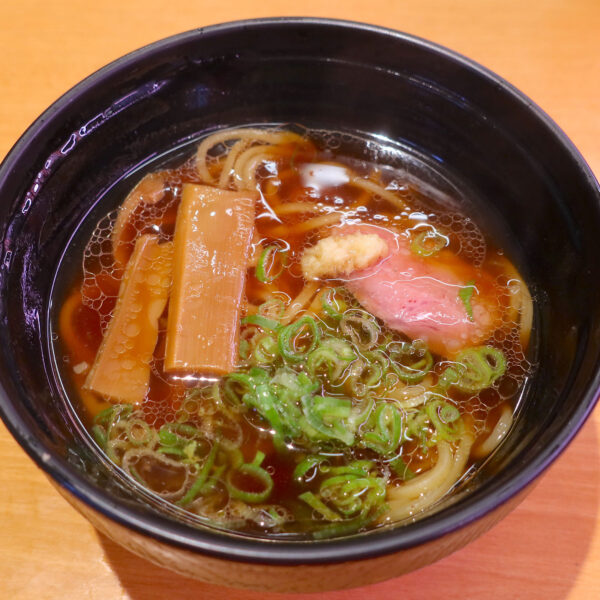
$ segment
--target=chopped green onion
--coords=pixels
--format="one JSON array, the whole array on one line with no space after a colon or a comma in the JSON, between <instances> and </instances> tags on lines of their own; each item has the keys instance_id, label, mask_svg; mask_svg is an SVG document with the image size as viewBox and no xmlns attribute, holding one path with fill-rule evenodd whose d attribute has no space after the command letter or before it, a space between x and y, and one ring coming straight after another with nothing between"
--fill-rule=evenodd
<instances>
[{"instance_id":1,"label":"chopped green onion","mask_svg":"<svg viewBox=\"0 0 600 600\"><path fill-rule=\"evenodd\" d=\"M330 348L321 346L310 353L306 365L308 371L313 377L324 371L327 373L331 382L335 382L337 380L348 363L339 359L335 352Z\"/></svg>"},{"instance_id":2,"label":"chopped green onion","mask_svg":"<svg viewBox=\"0 0 600 600\"><path fill-rule=\"evenodd\" d=\"M133 419L127 421L125 430L129 442L134 446L140 446L148 444L152 440L155 435L155 433L143 419ZM139 433L141 430L141 436Z\"/></svg>"},{"instance_id":3,"label":"chopped green onion","mask_svg":"<svg viewBox=\"0 0 600 600\"><path fill-rule=\"evenodd\" d=\"M380 331L380 327L368 313L356 310L358 311L346 311L340 320L339 329L344 336L348 337L360 350L370 350L376 346Z\"/></svg>"},{"instance_id":4,"label":"chopped green onion","mask_svg":"<svg viewBox=\"0 0 600 600\"><path fill-rule=\"evenodd\" d=\"M183 436L187 436L188 438L200 435L201 433L199 429L195 426L184 423L171 423L164 426L170 430L174 431L178 434Z\"/></svg>"},{"instance_id":5,"label":"chopped green onion","mask_svg":"<svg viewBox=\"0 0 600 600\"><path fill-rule=\"evenodd\" d=\"M436 400L425 405L425 410L433 425L439 438L449 441L453 441L462 430L462 423L458 409L455 407L442 401ZM444 420L448 418L452 420Z\"/></svg>"},{"instance_id":6,"label":"chopped green onion","mask_svg":"<svg viewBox=\"0 0 600 600\"><path fill-rule=\"evenodd\" d=\"M418 440L420 443L423 450L426 451L433 443L431 439L432 430L430 428L430 419L427 413L423 409L409 413L406 418L406 424L403 433L403 440L410 441Z\"/></svg>"},{"instance_id":7,"label":"chopped green onion","mask_svg":"<svg viewBox=\"0 0 600 600\"><path fill-rule=\"evenodd\" d=\"M136 481L144 486L147 486L147 482L143 479L137 470L133 465L129 465L129 471Z\"/></svg>"},{"instance_id":8,"label":"chopped green onion","mask_svg":"<svg viewBox=\"0 0 600 600\"><path fill-rule=\"evenodd\" d=\"M371 472L375 470L375 463L370 460L355 460L351 462L343 465L337 466L323 465L321 468L322 472L332 476L335 475L350 475L362 477L363 476L370 476Z\"/></svg>"},{"instance_id":9,"label":"chopped green onion","mask_svg":"<svg viewBox=\"0 0 600 600\"><path fill-rule=\"evenodd\" d=\"M255 271L257 279L263 283L270 283L276 280L282 273L287 263L287 249L283 249L275 245L270 245L261 252ZM281 254L279 269L274 270L275 261L278 254Z\"/></svg>"},{"instance_id":10,"label":"chopped green onion","mask_svg":"<svg viewBox=\"0 0 600 600\"><path fill-rule=\"evenodd\" d=\"M438 413L441 421L446 424L456 421L460 418L460 413L458 409L453 405L448 403L444 403L439 409Z\"/></svg>"},{"instance_id":11,"label":"chopped green onion","mask_svg":"<svg viewBox=\"0 0 600 600\"><path fill-rule=\"evenodd\" d=\"M471 303L471 298L475 289L476 291L475 283L472 279L466 283L464 287L460 288L458 295L464 306L470 321L474 321L473 315L473 311Z\"/></svg>"},{"instance_id":12,"label":"chopped green onion","mask_svg":"<svg viewBox=\"0 0 600 600\"><path fill-rule=\"evenodd\" d=\"M267 515L271 518L271 523L263 523L267 527L271 527L280 526L284 524L289 518L287 511L281 507L276 505L268 508L263 507L263 515Z\"/></svg>"},{"instance_id":13,"label":"chopped green onion","mask_svg":"<svg viewBox=\"0 0 600 600\"><path fill-rule=\"evenodd\" d=\"M298 496L301 500L307 503L311 508L325 519L329 521L337 521L341 520L340 515L328 507L316 496L312 492L308 491Z\"/></svg>"},{"instance_id":14,"label":"chopped green onion","mask_svg":"<svg viewBox=\"0 0 600 600\"><path fill-rule=\"evenodd\" d=\"M126 442L118 439L107 439L105 450L107 455L115 464L120 465L121 463L121 455L117 455L116 449L118 448L122 449Z\"/></svg>"},{"instance_id":15,"label":"chopped green onion","mask_svg":"<svg viewBox=\"0 0 600 600\"><path fill-rule=\"evenodd\" d=\"M254 460L250 463L243 464L234 471L229 473L226 482L227 488L231 497L250 503L261 503L268 499L270 495L274 485L272 477L265 469L260 466L265 456L262 452L257 452ZM255 480L264 488L260 491L255 492L243 490L232 481L235 472Z\"/></svg>"},{"instance_id":16,"label":"chopped green onion","mask_svg":"<svg viewBox=\"0 0 600 600\"><path fill-rule=\"evenodd\" d=\"M107 436L106 432L102 426L98 425L94 425L92 428L92 433L95 440L101 448L105 449L107 441Z\"/></svg>"},{"instance_id":17,"label":"chopped green onion","mask_svg":"<svg viewBox=\"0 0 600 600\"><path fill-rule=\"evenodd\" d=\"M206 482L211 469L213 467L218 448L218 443L215 443L212 447L208 455L196 480L185 495L176 503L182 507L186 506L194 500L201 491Z\"/></svg>"},{"instance_id":18,"label":"chopped green onion","mask_svg":"<svg viewBox=\"0 0 600 600\"><path fill-rule=\"evenodd\" d=\"M315 467L319 465L326 460L326 457L318 456L306 456L295 468L293 474L293 479L297 481L301 481L307 473Z\"/></svg>"},{"instance_id":19,"label":"chopped green onion","mask_svg":"<svg viewBox=\"0 0 600 600\"><path fill-rule=\"evenodd\" d=\"M167 454L181 457L185 457L185 454L183 449L179 447L162 446L157 449L157 453L158 452L162 454Z\"/></svg>"},{"instance_id":20,"label":"chopped green onion","mask_svg":"<svg viewBox=\"0 0 600 600\"><path fill-rule=\"evenodd\" d=\"M261 304L258 308L258 314L264 317L271 319L278 319L282 317L285 311L285 303L279 298L270 298L270 299Z\"/></svg>"},{"instance_id":21,"label":"chopped green onion","mask_svg":"<svg viewBox=\"0 0 600 600\"><path fill-rule=\"evenodd\" d=\"M351 415L346 420L346 424L351 431L355 431L367 420L373 409L375 403L373 397L364 397L360 403L353 405Z\"/></svg>"},{"instance_id":22,"label":"chopped green onion","mask_svg":"<svg viewBox=\"0 0 600 600\"><path fill-rule=\"evenodd\" d=\"M253 363L257 365L262 365L274 362L278 356L278 344L276 339L271 335L264 335L259 338L252 354Z\"/></svg>"},{"instance_id":23,"label":"chopped green onion","mask_svg":"<svg viewBox=\"0 0 600 600\"><path fill-rule=\"evenodd\" d=\"M351 409L351 400L346 398L315 396L314 399L314 411L325 421L333 421L333 420L346 418L350 415Z\"/></svg>"},{"instance_id":24,"label":"chopped green onion","mask_svg":"<svg viewBox=\"0 0 600 600\"><path fill-rule=\"evenodd\" d=\"M241 321L241 325L255 325L263 329L268 330L275 331L281 327L281 324L277 321L258 314L250 315L244 317Z\"/></svg>"},{"instance_id":25,"label":"chopped green onion","mask_svg":"<svg viewBox=\"0 0 600 600\"><path fill-rule=\"evenodd\" d=\"M344 475L337 475L328 478L321 483L320 490L320 496L344 516L349 517L366 513L385 499L387 481L384 477Z\"/></svg>"},{"instance_id":26,"label":"chopped green onion","mask_svg":"<svg viewBox=\"0 0 600 600\"><path fill-rule=\"evenodd\" d=\"M340 296L341 288L330 288L325 290L321 297L321 302L322 308L326 315L332 319L336 320L340 320L347 308L347 304Z\"/></svg>"},{"instance_id":27,"label":"chopped green onion","mask_svg":"<svg viewBox=\"0 0 600 600\"><path fill-rule=\"evenodd\" d=\"M365 527L379 518L389 509L387 505L383 504L374 512L356 517L352 519L346 520L323 527L313 532L312 537L315 539L323 539L345 535L356 532Z\"/></svg>"},{"instance_id":28,"label":"chopped green onion","mask_svg":"<svg viewBox=\"0 0 600 600\"><path fill-rule=\"evenodd\" d=\"M102 425L108 425L112 420L114 412L115 406L111 406L104 409L98 413L94 419L94 423Z\"/></svg>"},{"instance_id":29,"label":"chopped green onion","mask_svg":"<svg viewBox=\"0 0 600 600\"><path fill-rule=\"evenodd\" d=\"M457 355L455 368L458 370L458 379L452 385L461 391L468 393L476 393L491 386L497 379L505 373L506 369L506 359L502 351L491 346L481 346L465 349Z\"/></svg>"},{"instance_id":30,"label":"chopped green onion","mask_svg":"<svg viewBox=\"0 0 600 600\"><path fill-rule=\"evenodd\" d=\"M424 257L428 257L436 254L442 250L448 243L448 238L434 229L429 229L417 233L411 241L410 248L413 253Z\"/></svg>"},{"instance_id":31,"label":"chopped green onion","mask_svg":"<svg viewBox=\"0 0 600 600\"><path fill-rule=\"evenodd\" d=\"M159 430L159 440L162 446L175 446L181 438L171 431L164 426Z\"/></svg>"},{"instance_id":32,"label":"chopped green onion","mask_svg":"<svg viewBox=\"0 0 600 600\"><path fill-rule=\"evenodd\" d=\"M107 427L122 418L125 419L132 413L133 409L132 405L128 404L116 404L100 411L96 416L94 420L95 423Z\"/></svg>"},{"instance_id":33,"label":"chopped green onion","mask_svg":"<svg viewBox=\"0 0 600 600\"><path fill-rule=\"evenodd\" d=\"M297 373L288 367L282 367L277 370L271 380L271 384L281 387L286 394L289 395L291 400L295 402L299 401L301 397L307 394L311 395L318 390L320 386L318 382L313 380L303 372Z\"/></svg>"},{"instance_id":34,"label":"chopped green onion","mask_svg":"<svg viewBox=\"0 0 600 600\"><path fill-rule=\"evenodd\" d=\"M362 359L358 359L351 365L346 382L350 388L353 396L359 398L365 396L369 389L374 388L380 385L388 365L388 361L381 353L374 351L365 353L365 357L371 360L368 362Z\"/></svg>"},{"instance_id":35,"label":"chopped green onion","mask_svg":"<svg viewBox=\"0 0 600 600\"><path fill-rule=\"evenodd\" d=\"M412 384L420 382L431 369L433 365L433 357L421 340L415 340L411 343L405 342L393 342L388 345L387 351L390 358L392 368L396 374L403 382Z\"/></svg>"},{"instance_id":36,"label":"chopped green onion","mask_svg":"<svg viewBox=\"0 0 600 600\"><path fill-rule=\"evenodd\" d=\"M237 468L243 464L244 464L244 457L242 452L240 448L235 448L228 452L226 456L228 461L233 468Z\"/></svg>"},{"instance_id":37,"label":"chopped green onion","mask_svg":"<svg viewBox=\"0 0 600 600\"><path fill-rule=\"evenodd\" d=\"M253 460L252 463L248 463L254 466L260 466L264 460L265 456L265 454L261 451L257 451Z\"/></svg>"},{"instance_id":38,"label":"chopped green onion","mask_svg":"<svg viewBox=\"0 0 600 600\"><path fill-rule=\"evenodd\" d=\"M280 329L278 333L278 340L280 353L286 361L295 362L299 362L308 356L312 350L316 348L320 339L320 331L317 322L312 317L305 315L293 323ZM297 349L295 341L300 333L303 337L305 328L309 336L310 344L304 349Z\"/></svg>"},{"instance_id":39,"label":"chopped green onion","mask_svg":"<svg viewBox=\"0 0 600 600\"><path fill-rule=\"evenodd\" d=\"M308 370L311 375L315 376L325 368L331 384L335 384L348 364L358 357L350 344L344 340L336 338L326 338L318 347L309 354L306 365Z\"/></svg>"},{"instance_id":40,"label":"chopped green onion","mask_svg":"<svg viewBox=\"0 0 600 600\"><path fill-rule=\"evenodd\" d=\"M183 453L186 458L190 461L194 458L197 446L197 441L193 441L189 443L183 448Z\"/></svg>"},{"instance_id":41,"label":"chopped green onion","mask_svg":"<svg viewBox=\"0 0 600 600\"><path fill-rule=\"evenodd\" d=\"M257 367L252 367L248 373L232 373L226 376L224 384L224 391L225 395L235 406L239 406L243 404L243 400L246 395L253 392L258 384L268 382L269 377L267 372Z\"/></svg>"},{"instance_id":42,"label":"chopped green onion","mask_svg":"<svg viewBox=\"0 0 600 600\"><path fill-rule=\"evenodd\" d=\"M273 392L271 387L267 384L261 384L257 386L254 394L248 400L270 424L276 434L281 434L284 430L284 426L280 415L276 406L277 399Z\"/></svg>"},{"instance_id":43,"label":"chopped green onion","mask_svg":"<svg viewBox=\"0 0 600 600\"><path fill-rule=\"evenodd\" d=\"M199 454L203 452L198 452L198 448L205 449L208 453L208 443L202 432L195 427L184 423L167 423L161 427L157 434L153 429L152 432L153 436L157 436L160 447L156 450L161 454L166 454L180 457L189 462L196 462Z\"/></svg>"},{"instance_id":44,"label":"chopped green onion","mask_svg":"<svg viewBox=\"0 0 600 600\"><path fill-rule=\"evenodd\" d=\"M443 371L438 380L436 387L442 394L445 394L451 386L457 383L460 377L459 370L464 370L456 368L453 366L449 366Z\"/></svg>"},{"instance_id":45,"label":"chopped green onion","mask_svg":"<svg viewBox=\"0 0 600 600\"><path fill-rule=\"evenodd\" d=\"M249 358L250 354L250 344L247 339L240 338L238 346L238 353L240 358L245 361Z\"/></svg>"},{"instance_id":46,"label":"chopped green onion","mask_svg":"<svg viewBox=\"0 0 600 600\"><path fill-rule=\"evenodd\" d=\"M223 473L226 468L226 465L221 465L214 468L213 473L206 481L204 485L199 492L204 495L212 492L215 488L217 482Z\"/></svg>"},{"instance_id":47,"label":"chopped green onion","mask_svg":"<svg viewBox=\"0 0 600 600\"><path fill-rule=\"evenodd\" d=\"M315 438L323 440L338 440L350 447L354 441L354 434L342 420L351 415L351 403L349 399L318 396L303 396L302 403L305 420L303 429L309 438Z\"/></svg>"},{"instance_id":48,"label":"chopped green onion","mask_svg":"<svg viewBox=\"0 0 600 600\"><path fill-rule=\"evenodd\" d=\"M408 466L400 455L392 460L388 463L390 467L399 478L403 481L407 481L417 476Z\"/></svg>"},{"instance_id":49,"label":"chopped green onion","mask_svg":"<svg viewBox=\"0 0 600 600\"><path fill-rule=\"evenodd\" d=\"M402 418L400 412L394 405L387 403L380 403L366 423L367 431L362 433L362 439L365 446L384 456L395 452L400 442L402 435Z\"/></svg>"}]
</instances>

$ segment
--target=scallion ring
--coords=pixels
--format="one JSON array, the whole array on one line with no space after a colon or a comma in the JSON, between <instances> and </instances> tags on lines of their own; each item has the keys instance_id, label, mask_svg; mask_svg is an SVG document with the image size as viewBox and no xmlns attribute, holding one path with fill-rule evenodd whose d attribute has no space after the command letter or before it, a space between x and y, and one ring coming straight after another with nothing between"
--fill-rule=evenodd
<instances>
[{"instance_id":1,"label":"scallion ring","mask_svg":"<svg viewBox=\"0 0 600 600\"><path fill-rule=\"evenodd\" d=\"M416 340L411 343L405 342L393 342L388 345L387 351L391 361L391 366L396 374L403 382L412 384L419 383L431 369L433 365L433 357L424 344L420 340Z\"/></svg>"},{"instance_id":2,"label":"scallion ring","mask_svg":"<svg viewBox=\"0 0 600 600\"><path fill-rule=\"evenodd\" d=\"M232 497L251 504L261 503L267 500L272 491L274 484L272 477L265 469L260 466L265 456L262 452L257 452L256 456L252 463L247 463L243 464L233 471L229 471L226 481L227 489ZM248 491L241 488L233 481L236 473L240 475L244 478L249 478L262 489L259 491Z\"/></svg>"},{"instance_id":3,"label":"scallion ring","mask_svg":"<svg viewBox=\"0 0 600 600\"><path fill-rule=\"evenodd\" d=\"M454 440L462 431L462 423L458 409L452 405L438 400L429 403L425 405L425 409L426 413L434 427L439 438L448 441Z\"/></svg>"},{"instance_id":4,"label":"scallion ring","mask_svg":"<svg viewBox=\"0 0 600 600\"><path fill-rule=\"evenodd\" d=\"M287 263L288 252L287 248L282 248L276 245L270 245L262 251L255 269L255 273L258 280L263 283L270 283L276 280L282 273ZM276 266L277 258L279 254L279 267Z\"/></svg>"},{"instance_id":5,"label":"scallion ring","mask_svg":"<svg viewBox=\"0 0 600 600\"><path fill-rule=\"evenodd\" d=\"M347 304L341 296L341 288L328 288L322 293L321 300L322 309L325 314L332 319L336 320L340 320L347 308Z\"/></svg>"},{"instance_id":6,"label":"scallion ring","mask_svg":"<svg viewBox=\"0 0 600 600\"><path fill-rule=\"evenodd\" d=\"M156 433L146 422L141 419L131 419L126 422L126 434L128 439L132 445L138 447L138 446L149 445L150 442L156 439Z\"/></svg>"},{"instance_id":7,"label":"scallion ring","mask_svg":"<svg viewBox=\"0 0 600 600\"><path fill-rule=\"evenodd\" d=\"M278 319L282 317L285 311L285 304L282 299L273 297L267 300L261 304L258 308L258 314L262 316L266 317L270 319Z\"/></svg>"},{"instance_id":8,"label":"scallion ring","mask_svg":"<svg viewBox=\"0 0 600 600\"><path fill-rule=\"evenodd\" d=\"M402 435L402 418L398 409L390 403L381 403L377 407L367 422L367 426L370 430L364 432L362 435L363 442L365 446L384 456L395 452L400 442Z\"/></svg>"},{"instance_id":9,"label":"scallion ring","mask_svg":"<svg viewBox=\"0 0 600 600\"><path fill-rule=\"evenodd\" d=\"M282 328L278 332L278 341L280 354L286 361L293 362L299 362L309 355L318 345L321 336L319 327L316 321L312 317L305 315L296 321ZM300 336L304 336L306 333L309 337L309 343L305 344L305 348L297 349L296 339Z\"/></svg>"},{"instance_id":10,"label":"scallion ring","mask_svg":"<svg viewBox=\"0 0 600 600\"><path fill-rule=\"evenodd\" d=\"M505 373L506 369L506 359L502 351L491 346L478 346L480 347L468 348L459 353L456 358L456 369L458 373L457 381L451 384L462 392L469 393L476 393L491 386L497 379Z\"/></svg>"},{"instance_id":11,"label":"scallion ring","mask_svg":"<svg viewBox=\"0 0 600 600\"><path fill-rule=\"evenodd\" d=\"M317 513L326 520L335 522L341 520L340 515L331 509L316 496L312 492L308 491L299 495L299 499L303 501L307 504Z\"/></svg>"},{"instance_id":12,"label":"scallion ring","mask_svg":"<svg viewBox=\"0 0 600 600\"><path fill-rule=\"evenodd\" d=\"M380 327L370 315L363 311L354 310L345 312L340 321L339 329L343 335L347 337L361 350L370 350L376 346L380 332Z\"/></svg>"}]
</instances>

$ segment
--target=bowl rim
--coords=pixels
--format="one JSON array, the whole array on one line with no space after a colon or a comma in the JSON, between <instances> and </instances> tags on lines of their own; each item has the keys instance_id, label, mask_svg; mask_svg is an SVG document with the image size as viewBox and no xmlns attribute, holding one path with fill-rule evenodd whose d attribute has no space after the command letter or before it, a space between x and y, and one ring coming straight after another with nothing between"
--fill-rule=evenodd
<instances>
[{"instance_id":1,"label":"bowl rim","mask_svg":"<svg viewBox=\"0 0 600 600\"><path fill-rule=\"evenodd\" d=\"M142 513L134 508L117 502L107 493L85 480L56 453L45 447L28 432L28 427L8 400L5 390L0 385L0 415L8 429L24 450L47 475L90 508L118 523L164 543L225 560L276 565L325 564L372 558L412 548L442 537L484 517L524 490L562 453L580 429L595 406L600 388L600 358L594 364L594 376L587 385L568 428L564 428L551 444L508 481L490 482L487 493L481 498L465 498L459 503L416 523L332 540L310 541L273 541L190 527L161 515ZM112 75L135 64L139 58L147 57L205 35L215 35L258 27L284 27L295 25L361 30L378 36L396 39L415 47L441 55L491 81L532 113L558 140L573 160L600 202L600 188L591 170L575 146L555 122L535 103L506 80L471 59L438 44L410 34L379 26L341 19L305 17L273 17L233 21L190 30L164 38L128 53L94 72L71 88L48 107L23 133L0 164L0 190L23 155L52 119L81 94L93 88Z\"/></svg>"}]
</instances>

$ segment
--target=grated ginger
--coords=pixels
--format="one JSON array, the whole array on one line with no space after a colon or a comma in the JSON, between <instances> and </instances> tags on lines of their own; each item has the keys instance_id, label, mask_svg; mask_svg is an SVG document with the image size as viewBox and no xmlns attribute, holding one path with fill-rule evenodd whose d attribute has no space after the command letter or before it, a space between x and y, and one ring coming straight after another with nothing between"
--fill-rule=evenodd
<instances>
[{"instance_id":1,"label":"grated ginger","mask_svg":"<svg viewBox=\"0 0 600 600\"><path fill-rule=\"evenodd\" d=\"M322 239L314 246L305 251L301 260L302 271L306 279L317 279L325 277L336 278L349 275L355 271L369 267L388 254L389 250L386 241L376 234L355 233L341 236L333 236Z\"/></svg>"}]
</instances>

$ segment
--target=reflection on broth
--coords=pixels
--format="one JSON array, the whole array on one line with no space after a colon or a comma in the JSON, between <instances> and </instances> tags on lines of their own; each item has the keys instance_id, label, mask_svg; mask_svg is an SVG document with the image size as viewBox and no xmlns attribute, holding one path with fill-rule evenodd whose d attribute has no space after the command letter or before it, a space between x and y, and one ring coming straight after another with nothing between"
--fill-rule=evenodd
<instances>
[{"instance_id":1,"label":"reflection on broth","mask_svg":"<svg viewBox=\"0 0 600 600\"><path fill-rule=\"evenodd\" d=\"M57 322L64 377L69 379L83 421L107 456L142 486L213 525L249 533L323 538L348 534L394 522L414 520L448 494L468 471L495 450L511 429L516 398L531 368L524 355L531 329L532 301L524 281L501 249L493 250L469 216L457 212L454 204L442 207L430 187L410 181L394 168L358 160L330 148L336 136L303 135L277 127L222 130L201 140L193 157L180 166L144 175L116 210L99 221L83 252L83 275L76 278L60 307Z\"/></svg>"}]
</instances>

